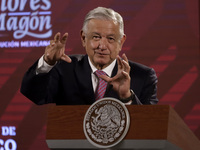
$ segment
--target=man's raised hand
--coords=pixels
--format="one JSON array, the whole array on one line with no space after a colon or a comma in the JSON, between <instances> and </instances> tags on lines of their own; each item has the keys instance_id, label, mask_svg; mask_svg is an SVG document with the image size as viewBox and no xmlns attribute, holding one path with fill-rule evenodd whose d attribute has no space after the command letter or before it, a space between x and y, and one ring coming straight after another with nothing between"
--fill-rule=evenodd
<instances>
[{"instance_id":1,"label":"man's raised hand","mask_svg":"<svg viewBox=\"0 0 200 150\"><path fill-rule=\"evenodd\" d=\"M62 37L61 39L61 34L59 32L54 36L54 40L52 40L50 41L50 45L47 46L45 50L44 58L45 62L49 64L50 65L54 65L57 61L62 59L63 60L69 63L71 63L71 61L70 57L65 54L65 47L68 36L68 33L65 33Z\"/></svg>"},{"instance_id":2,"label":"man's raised hand","mask_svg":"<svg viewBox=\"0 0 200 150\"><path fill-rule=\"evenodd\" d=\"M120 98L127 98L131 96L130 87L130 80L131 80L129 75L130 71L130 67L128 61L128 59L124 53L122 56L122 60L118 55L117 60L118 66L118 70L117 74L113 77L111 78L105 75L99 76L110 84L113 85L113 89L117 92L118 92Z\"/></svg>"}]
</instances>

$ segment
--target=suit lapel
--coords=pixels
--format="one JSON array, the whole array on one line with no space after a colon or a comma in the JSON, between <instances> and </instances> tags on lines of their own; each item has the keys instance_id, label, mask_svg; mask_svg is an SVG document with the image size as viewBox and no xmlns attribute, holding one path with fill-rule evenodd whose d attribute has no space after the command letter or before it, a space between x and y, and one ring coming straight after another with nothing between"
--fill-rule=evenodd
<instances>
[{"instance_id":1,"label":"suit lapel","mask_svg":"<svg viewBox=\"0 0 200 150\"><path fill-rule=\"evenodd\" d=\"M116 60L116 63L113 69L111 77L114 77L117 73L118 69L118 65Z\"/></svg>"},{"instance_id":2,"label":"suit lapel","mask_svg":"<svg viewBox=\"0 0 200 150\"><path fill-rule=\"evenodd\" d=\"M88 57L86 54L77 64L75 70L75 72L77 79L80 90L81 95L86 102L86 103L91 104L94 102L95 98L92 84L91 75L91 69L89 65L88 58Z\"/></svg>"}]
</instances>

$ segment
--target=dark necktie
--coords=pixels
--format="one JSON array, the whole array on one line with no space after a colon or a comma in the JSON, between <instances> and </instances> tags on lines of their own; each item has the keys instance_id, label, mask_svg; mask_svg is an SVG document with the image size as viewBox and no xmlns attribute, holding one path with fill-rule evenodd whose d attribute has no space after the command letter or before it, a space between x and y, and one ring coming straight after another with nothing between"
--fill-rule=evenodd
<instances>
[{"instance_id":1,"label":"dark necktie","mask_svg":"<svg viewBox=\"0 0 200 150\"><path fill-rule=\"evenodd\" d=\"M95 73L99 79L99 81L96 92L95 99L97 100L103 98L106 90L107 84L107 82L99 77L101 75L106 75L106 73L104 71L98 70L96 71L95 72Z\"/></svg>"}]
</instances>

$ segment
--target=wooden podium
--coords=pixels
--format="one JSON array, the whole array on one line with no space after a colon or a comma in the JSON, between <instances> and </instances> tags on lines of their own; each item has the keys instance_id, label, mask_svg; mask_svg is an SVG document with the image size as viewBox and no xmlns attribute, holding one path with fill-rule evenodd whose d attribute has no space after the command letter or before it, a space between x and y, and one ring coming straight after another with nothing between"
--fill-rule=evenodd
<instances>
[{"instance_id":1,"label":"wooden podium","mask_svg":"<svg viewBox=\"0 0 200 150\"><path fill-rule=\"evenodd\" d=\"M186 150L200 150L200 141L187 126L174 110L173 108L167 105L129 105L127 107L130 114L130 125L129 130L123 141L122 141L112 149L136 149L167 150L177 150L181 149ZM54 106L50 105L48 112L48 118L46 136L46 141L50 149L99 149L89 143L84 134L83 127L83 123L84 117L89 105Z\"/></svg>"}]
</instances>

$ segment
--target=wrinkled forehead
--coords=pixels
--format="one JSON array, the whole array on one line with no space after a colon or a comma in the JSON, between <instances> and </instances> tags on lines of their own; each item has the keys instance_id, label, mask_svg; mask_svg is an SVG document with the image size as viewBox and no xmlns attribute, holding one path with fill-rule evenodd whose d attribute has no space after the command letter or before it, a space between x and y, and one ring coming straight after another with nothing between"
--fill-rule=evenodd
<instances>
[{"instance_id":1,"label":"wrinkled forehead","mask_svg":"<svg viewBox=\"0 0 200 150\"><path fill-rule=\"evenodd\" d=\"M120 31L120 27L118 23L113 21L114 20L102 19L90 19L92 20L88 21L87 28L88 31L95 30L99 30L107 32L112 32L118 34Z\"/></svg>"}]
</instances>

